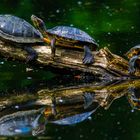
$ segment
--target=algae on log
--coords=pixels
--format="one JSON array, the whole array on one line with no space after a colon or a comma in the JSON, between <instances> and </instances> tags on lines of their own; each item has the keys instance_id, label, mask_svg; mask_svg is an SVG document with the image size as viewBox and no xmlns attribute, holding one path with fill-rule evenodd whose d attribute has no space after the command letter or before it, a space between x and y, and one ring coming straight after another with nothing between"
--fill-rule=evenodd
<instances>
[{"instance_id":1,"label":"algae on log","mask_svg":"<svg viewBox=\"0 0 140 140\"><path fill-rule=\"evenodd\" d=\"M121 57L111 53L108 48L104 48L99 50L100 51L93 52L93 53L95 57L95 63L89 66L85 66L82 62L83 54L83 52L75 50L68 49L62 48L57 48L56 51L56 56L54 60L52 60L51 55L51 48L48 46L34 46L33 48L35 49L38 54L38 58L35 64L38 64L43 67L47 66L48 67L53 69L51 70L55 70L56 69L62 71L77 71L89 73L93 74L94 76L99 78L101 79L105 79L109 80L118 79L129 77L128 70L128 61ZM27 52L20 48L14 46L14 45L0 41L0 55L4 57L9 58L9 57L16 60L20 60L25 61L27 56Z\"/></svg>"}]
</instances>

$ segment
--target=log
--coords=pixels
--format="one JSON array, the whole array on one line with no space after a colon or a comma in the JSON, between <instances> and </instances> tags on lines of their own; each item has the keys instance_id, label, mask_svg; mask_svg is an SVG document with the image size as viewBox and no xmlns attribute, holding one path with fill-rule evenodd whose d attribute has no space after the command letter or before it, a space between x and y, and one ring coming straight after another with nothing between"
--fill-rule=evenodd
<instances>
[{"instance_id":1,"label":"log","mask_svg":"<svg viewBox=\"0 0 140 140\"><path fill-rule=\"evenodd\" d=\"M51 51L50 46L33 46L33 47L36 51L38 53L38 57L34 65L38 65L42 67L46 67L58 72L58 70L63 73L68 70L70 74L71 73L77 71L85 73L89 73L100 79L112 80L117 79L124 79L129 78L128 69L128 61L121 57L110 52L108 48L103 48L98 51L94 52L93 53L95 57L95 61L92 65L88 66L87 66L82 63L83 53L83 52L76 50L67 49L58 47L56 50L56 56L53 61L51 57ZM27 56L27 52L20 48L16 47L12 44L0 41L0 54L2 57L9 58L15 60L23 61L25 62ZM140 73L139 70L136 75L137 77Z\"/></svg>"}]
</instances>

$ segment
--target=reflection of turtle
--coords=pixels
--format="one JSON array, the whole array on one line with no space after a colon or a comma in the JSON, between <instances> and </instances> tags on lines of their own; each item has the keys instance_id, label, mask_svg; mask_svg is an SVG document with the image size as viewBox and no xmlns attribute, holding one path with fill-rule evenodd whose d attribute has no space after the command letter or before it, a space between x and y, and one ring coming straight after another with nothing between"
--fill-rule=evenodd
<instances>
[{"instance_id":1,"label":"reflection of turtle","mask_svg":"<svg viewBox=\"0 0 140 140\"><path fill-rule=\"evenodd\" d=\"M139 88L131 87L130 86L129 91L127 95L127 98L130 104L133 109L140 110L140 96L139 92L140 94L140 89Z\"/></svg>"},{"instance_id":2,"label":"reflection of turtle","mask_svg":"<svg viewBox=\"0 0 140 140\"><path fill-rule=\"evenodd\" d=\"M29 54L28 58L27 56L27 61L30 61L36 58L37 56L37 52L30 47L34 44L43 42L41 33L38 31L30 24L24 20L18 17L10 15L0 15L0 37L2 40L10 42L15 44L15 45L19 47L23 47Z\"/></svg>"},{"instance_id":3,"label":"reflection of turtle","mask_svg":"<svg viewBox=\"0 0 140 140\"><path fill-rule=\"evenodd\" d=\"M44 37L44 41L50 44L51 44L52 56L53 58L55 55L55 45L67 47L76 48L84 49L84 54L83 63L85 64L89 64L93 63L93 56L89 47L93 50L96 50L97 46L98 46L94 39L89 36L88 34L81 30L73 27L63 26L57 26L51 29L49 29L47 30L44 22L39 18L33 15L32 14L31 19L36 28L41 32Z\"/></svg>"},{"instance_id":4,"label":"reflection of turtle","mask_svg":"<svg viewBox=\"0 0 140 140\"><path fill-rule=\"evenodd\" d=\"M140 45L138 45L134 47L129 50L126 54L126 55L128 58L129 60L130 58L129 63L129 70L130 74L136 73L135 72L137 67L140 67Z\"/></svg>"},{"instance_id":5,"label":"reflection of turtle","mask_svg":"<svg viewBox=\"0 0 140 140\"><path fill-rule=\"evenodd\" d=\"M45 124L45 120L42 115L44 111L44 108L42 108L38 109L26 110L22 111L14 112L10 114L4 116L0 118L0 136L14 136L28 134L32 133L34 136L39 134L45 131L45 127L46 128L44 124ZM42 118L39 117L42 116Z\"/></svg>"}]
</instances>

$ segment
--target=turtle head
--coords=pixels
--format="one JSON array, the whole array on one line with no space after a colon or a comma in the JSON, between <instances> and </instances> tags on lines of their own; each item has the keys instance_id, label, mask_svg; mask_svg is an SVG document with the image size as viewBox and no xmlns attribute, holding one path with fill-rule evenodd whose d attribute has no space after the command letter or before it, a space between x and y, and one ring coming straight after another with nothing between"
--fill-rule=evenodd
<instances>
[{"instance_id":1,"label":"turtle head","mask_svg":"<svg viewBox=\"0 0 140 140\"><path fill-rule=\"evenodd\" d=\"M43 20L34 15L33 16L32 14L31 19L35 27L42 33L46 32L46 28L45 24Z\"/></svg>"}]
</instances>

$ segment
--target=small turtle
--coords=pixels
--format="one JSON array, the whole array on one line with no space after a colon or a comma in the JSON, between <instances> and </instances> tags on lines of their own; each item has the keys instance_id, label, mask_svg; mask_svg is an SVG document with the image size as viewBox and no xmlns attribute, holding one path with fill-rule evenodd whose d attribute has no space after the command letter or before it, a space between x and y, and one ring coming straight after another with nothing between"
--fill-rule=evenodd
<instances>
[{"instance_id":1,"label":"small turtle","mask_svg":"<svg viewBox=\"0 0 140 140\"><path fill-rule=\"evenodd\" d=\"M35 27L41 32L44 38L44 42L48 43L51 45L52 55L53 59L55 55L55 46L61 46L73 48L77 48L84 49L84 53L83 62L85 64L92 64L94 61L94 59L91 51L90 48L93 50L97 50L95 49L99 46L98 45L93 38L88 35L88 34L81 30L73 27L65 26L57 26L51 29L46 29L45 22L44 24L43 20L34 15L32 15L31 18Z\"/></svg>"},{"instance_id":2,"label":"small turtle","mask_svg":"<svg viewBox=\"0 0 140 140\"><path fill-rule=\"evenodd\" d=\"M133 110L135 109L136 110L140 110L140 93L139 95L140 91L140 88L136 87L138 88L134 87L129 87L128 91L127 98Z\"/></svg>"},{"instance_id":3,"label":"small turtle","mask_svg":"<svg viewBox=\"0 0 140 140\"><path fill-rule=\"evenodd\" d=\"M33 27L33 26L23 19L20 18L12 15L0 15L0 39L6 41L10 42L8 43L13 43L18 47L23 47L29 54L28 58L27 56L27 61L31 61L37 58L37 54L35 50L33 50L31 46L37 43L43 43L43 39L41 33Z\"/></svg>"},{"instance_id":4,"label":"small turtle","mask_svg":"<svg viewBox=\"0 0 140 140\"><path fill-rule=\"evenodd\" d=\"M128 56L129 62L129 72L130 74L134 74L136 72L136 68L139 67L140 67L140 45L137 45L135 46L129 50L126 54L127 58Z\"/></svg>"}]
</instances>

